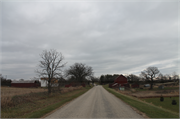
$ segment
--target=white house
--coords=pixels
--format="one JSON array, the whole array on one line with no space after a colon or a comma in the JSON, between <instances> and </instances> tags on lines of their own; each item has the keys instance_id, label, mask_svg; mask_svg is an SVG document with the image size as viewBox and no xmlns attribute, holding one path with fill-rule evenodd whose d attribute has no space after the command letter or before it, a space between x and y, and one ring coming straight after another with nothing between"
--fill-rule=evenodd
<instances>
[{"instance_id":1,"label":"white house","mask_svg":"<svg viewBox=\"0 0 180 119\"><path fill-rule=\"evenodd\" d=\"M41 87L47 87L48 85L48 78L42 78L40 79ZM51 84L52 87L58 87L58 79L52 79Z\"/></svg>"}]
</instances>

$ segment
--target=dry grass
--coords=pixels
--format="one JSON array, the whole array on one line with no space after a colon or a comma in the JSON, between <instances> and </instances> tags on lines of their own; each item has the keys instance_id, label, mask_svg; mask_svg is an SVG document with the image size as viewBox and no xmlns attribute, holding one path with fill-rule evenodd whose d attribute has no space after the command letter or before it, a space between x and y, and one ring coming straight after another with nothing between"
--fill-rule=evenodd
<instances>
[{"instance_id":1,"label":"dry grass","mask_svg":"<svg viewBox=\"0 0 180 119\"><path fill-rule=\"evenodd\" d=\"M47 91L47 89L37 88L22 88L8 87L1 87L1 107L8 106L6 105L10 105L12 104L11 100L13 96L26 94L31 93L43 92Z\"/></svg>"},{"instance_id":2,"label":"dry grass","mask_svg":"<svg viewBox=\"0 0 180 119\"><path fill-rule=\"evenodd\" d=\"M132 96L140 98L148 98L157 97L161 97L161 95L164 97L178 97L179 95L179 90L167 90L163 91L144 91L138 92L131 94Z\"/></svg>"},{"instance_id":3,"label":"dry grass","mask_svg":"<svg viewBox=\"0 0 180 119\"><path fill-rule=\"evenodd\" d=\"M1 108L14 106L16 102L17 105L17 101L19 103L21 103L21 100L25 100L32 101L36 98L31 96L33 95L31 94L42 92L47 92L47 89L43 88L23 88L7 87L1 87ZM81 86L77 87L73 87L65 88L61 88L61 93L65 93L70 92L74 90L80 89L83 87ZM30 94L32 95L21 96L21 98L17 98L15 103L12 99L14 96L18 96L23 95L25 94Z\"/></svg>"},{"instance_id":4,"label":"dry grass","mask_svg":"<svg viewBox=\"0 0 180 119\"><path fill-rule=\"evenodd\" d=\"M61 88L61 93L63 93L70 92L74 90L81 89L83 87L81 86L77 87L73 87L65 88Z\"/></svg>"},{"instance_id":5,"label":"dry grass","mask_svg":"<svg viewBox=\"0 0 180 119\"><path fill-rule=\"evenodd\" d=\"M74 98L91 88L85 87L87 88L79 87L70 87L68 88L61 88L62 92L60 93L59 91L51 94L52 95L47 95L48 93L46 92L24 94L22 95L17 95L13 96L11 101L13 104L14 105L8 106L6 105L5 107L1 108L1 118L38 118L47 113L51 111Z\"/></svg>"},{"instance_id":6,"label":"dry grass","mask_svg":"<svg viewBox=\"0 0 180 119\"><path fill-rule=\"evenodd\" d=\"M121 91L118 89L116 89L117 91L124 94L133 96L139 98L148 98L161 97L161 95L164 97L179 97L179 89L174 89L158 90L138 90L130 88L131 89L126 89L125 91ZM168 88L175 87L179 87L177 86L168 86ZM144 88L145 89L148 87Z\"/></svg>"},{"instance_id":7,"label":"dry grass","mask_svg":"<svg viewBox=\"0 0 180 119\"><path fill-rule=\"evenodd\" d=\"M1 97L12 97L16 95L20 95L30 93L44 92L48 90L47 89L39 88L22 88L8 87L1 87Z\"/></svg>"}]
</instances>

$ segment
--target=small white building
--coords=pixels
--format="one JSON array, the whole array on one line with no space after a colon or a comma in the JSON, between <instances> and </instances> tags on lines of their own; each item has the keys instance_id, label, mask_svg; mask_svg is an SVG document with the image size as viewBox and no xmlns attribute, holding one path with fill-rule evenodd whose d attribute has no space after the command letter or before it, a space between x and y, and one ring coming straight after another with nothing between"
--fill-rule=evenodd
<instances>
[{"instance_id":1,"label":"small white building","mask_svg":"<svg viewBox=\"0 0 180 119\"><path fill-rule=\"evenodd\" d=\"M47 87L48 83L47 80L40 80L41 86L42 87Z\"/></svg>"},{"instance_id":2,"label":"small white building","mask_svg":"<svg viewBox=\"0 0 180 119\"><path fill-rule=\"evenodd\" d=\"M48 78L42 78L40 79L41 87L48 87ZM52 79L51 84L52 87L58 87L58 79Z\"/></svg>"}]
</instances>

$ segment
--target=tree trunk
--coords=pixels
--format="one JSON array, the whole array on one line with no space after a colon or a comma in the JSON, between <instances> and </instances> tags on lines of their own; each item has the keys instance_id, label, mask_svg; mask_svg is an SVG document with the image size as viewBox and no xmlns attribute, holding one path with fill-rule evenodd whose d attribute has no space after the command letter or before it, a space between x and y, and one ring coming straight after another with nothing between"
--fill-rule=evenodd
<instances>
[{"instance_id":1,"label":"tree trunk","mask_svg":"<svg viewBox=\"0 0 180 119\"><path fill-rule=\"evenodd\" d=\"M151 77L151 84L150 89L153 89L153 79Z\"/></svg>"},{"instance_id":2,"label":"tree trunk","mask_svg":"<svg viewBox=\"0 0 180 119\"><path fill-rule=\"evenodd\" d=\"M48 81L48 94L51 94L51 88L50 81Z\"/></svg>"}]
</instances>

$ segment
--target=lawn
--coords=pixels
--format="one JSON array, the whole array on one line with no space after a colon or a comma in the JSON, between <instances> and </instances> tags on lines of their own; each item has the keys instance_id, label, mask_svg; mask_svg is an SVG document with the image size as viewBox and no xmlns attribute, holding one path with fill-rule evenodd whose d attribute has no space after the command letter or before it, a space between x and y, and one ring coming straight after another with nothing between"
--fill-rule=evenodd
<instances>
[{"instance_id":1,"label":"lawn","mask_svg":"<svg viewBox=\"0 0 180 119\"><path fill-rule=\"evenodd\" d=\"M166 109L179 113L179 97L170 97L172 98L168 97L164 97L164 101L162 101L161 103L160 98L151 98L141 99L147 102L151 103L157 106L159 106ZM175 99L177 103L177 105L173 105L171 104L173 99Z\"/></svg>"}]
</instances>

